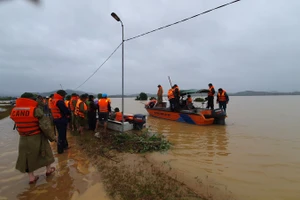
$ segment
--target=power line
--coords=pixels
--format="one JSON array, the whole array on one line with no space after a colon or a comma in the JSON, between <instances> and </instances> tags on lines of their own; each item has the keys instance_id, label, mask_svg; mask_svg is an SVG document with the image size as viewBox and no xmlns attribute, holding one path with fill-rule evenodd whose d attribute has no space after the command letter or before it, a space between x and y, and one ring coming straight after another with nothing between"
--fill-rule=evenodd
<instances>
[{"instance_id":1,"label":"power line","mask_svg":"<svg viewBox=\"0 0 300 200\"><path fill-rule=\"evenodd\" d=\"M235 0L231 2L229 2L227 3L211 9L205 11L195 15L181 20L164 26L160 27L155 29L138 35L127 39L124 41L128 41L139 38L140 37L144 36L151 33L164 29L177 24L187 21L191 19L208 13L226 6L239 2L241 0Z\"/></svg>"},{"instance_id":2,"label":"power line","mask_svg":"<svg viewBox=\"0 0 300 200\"><path fill-rule=\"evenodd\" d=\"M121 42L117 47L108 57L94 72L80 85L76 88L75 89L75 90L79 88L87 82L100 68L108 61L119 48L122 44Z\"/></svg>"},{"instance_id":3,"label":"power line","mask_svg":"<svg viewBox=\"0 0 300 200\"><path fill-rule=\"evenodd\" d=\"M227 3L211 9L205 11L195 15L181 20L167 25L163 26L147 32L143 33L127 39L123 41L129 41L149 34L155 32L169 27L175 25L189 20L199 16L202 15L203 15L226 6L239 2L241 0L235 0L231 2L229 2ZM80 85L76 88L74 89L78 89L79 88L87 82L105 63L109 60L122 44L122 43L118 45L118 46L109 56L92 74Z\"/></svg>"}]
</instances>

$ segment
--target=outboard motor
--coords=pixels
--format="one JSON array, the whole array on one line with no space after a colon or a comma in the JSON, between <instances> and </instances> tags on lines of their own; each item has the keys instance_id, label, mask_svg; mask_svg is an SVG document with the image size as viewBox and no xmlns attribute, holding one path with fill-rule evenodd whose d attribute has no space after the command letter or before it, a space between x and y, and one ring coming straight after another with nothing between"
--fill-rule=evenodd
<instances>
[{"instance_id":1,"label":"outboard motor","mask_svg":"<svg viewBox=\"0 0 300 200\"><path fill-rule=\"evenodd\" d=\"M135 114L133 117L133 125L134 129L139 130L143 129L145 125L146 121L146 116L142 114Z\"/></svg>"},{"instance_id":2,"label":"outboard motor","mask_svg":"<svg viewBox=\"0 0 300 200\"><path fill-rule=\"evenodd\" d=\"M212 110L211 115L214 119L214 124L216 124L225 125L225 121L226 113L221 109L214 109L216 110Z\"/></svg>"}]
</instances>

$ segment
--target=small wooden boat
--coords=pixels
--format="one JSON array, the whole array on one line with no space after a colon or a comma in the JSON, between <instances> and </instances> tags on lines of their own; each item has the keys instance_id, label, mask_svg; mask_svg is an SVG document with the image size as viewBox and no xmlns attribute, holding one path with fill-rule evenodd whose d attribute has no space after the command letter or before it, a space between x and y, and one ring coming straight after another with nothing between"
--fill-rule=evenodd
<instances>
[{"instance_id":1,"label":"small wooden boat","mask_svg":"<svg viewBox=\"0 0 300 200\"><path fill-rule=\"evenodd\" d=\"M201 90L183 90L179 92L181 96L179 109L176 111L171 111L171 109L167 107L167 102L164 102L159 105L156 102L155 104L150 102L144 106L150 116L164 119L192 124L199 125L209 125L216 124L225 125L225 121L226 115L224 111L220 109L216 109L212 110L198 107L198 108L193 106L188 108L185 103L184 96L190 94L202 93L206 93L209 91L205 89Z\"/></svg>"}]
</instances>

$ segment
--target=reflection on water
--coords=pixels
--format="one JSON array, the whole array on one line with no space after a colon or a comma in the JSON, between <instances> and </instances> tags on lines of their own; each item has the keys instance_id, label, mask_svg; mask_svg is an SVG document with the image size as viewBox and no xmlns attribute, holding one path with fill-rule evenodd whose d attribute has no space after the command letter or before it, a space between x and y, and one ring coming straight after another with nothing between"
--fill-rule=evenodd
<instances>
[{"instance_id":1,"label":"reflection on water","mask_svg":"<svg viewBox=\"0 0 300 200\"><path fill-rule=\"evenodd\" d=\"M58 154L54 151L55 161L54 165L56 168L56 172L51 177L46 177L45 172L45 168L37 170L36 174L41 176L35 185L29 185L27 175L20 173L14 169L16 161L17 155L18 140L19 136L15 131L12 131L13 124L10 119L7 118L0 121L0 128L1 132L0 139L1 143L0 148L1 151L0 156L0 199L18 199L22 200L33 199L39 199L48 200L59 199L66 200L70 199L74 200L83 198L80 196L86 196L101 195L102 199L108 199L105 193L102 184L98 182L101 180L95 169L80 150L76 148L74 138L70 137L69 142L71 148L63 154ZM50 144L54 150L55 149L55 143ZM94 188L97 188L96 192Z\"/></svg>"}]
</instances>

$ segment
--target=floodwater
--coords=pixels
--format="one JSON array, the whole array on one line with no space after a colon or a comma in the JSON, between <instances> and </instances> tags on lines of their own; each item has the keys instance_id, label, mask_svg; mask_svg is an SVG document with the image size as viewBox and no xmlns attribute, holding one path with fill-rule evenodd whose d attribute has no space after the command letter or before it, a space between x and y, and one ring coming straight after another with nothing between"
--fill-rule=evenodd
<instances>
[{"instance_id":1,"label":"floodwater","mask_svg":"<svg viewBox=\"0 0 300 200\"><path fill-rule=\"evenodd\" d=\"M45 169L39 169L36 174L41 176L35 185L28 185L28 176L15 170L15 166L17 157L18 141L19 137L16 131L12 130L14 124L8 117L0 121L0 199L2 200L6 199L11 200L16 199L25 200L29 199L32 200L36 199L51 200L69 200L94 199L91 197L98 197L95 199L108 199L101 182L101 178L94 167L90 163L89 161L80 150L76 148L74 138L69 137L69 143L71 147L65 154L56 154L55 143L51 143L54 150L55 163L52 165L56 167L56 172L51 176L46 178L45 173Z\"/></svg>"},{"instance_id":2,"label":"floodwater","mask_svg":"<svg viewBox=\"0 0 300 200\"><path fill-rule=\"evenodd\" d=\"M219 187L226 187L238 200L300 200L300 194L300 113L297 108L300 96L264 96L260 97L231 97L228 106L227 126L200 126L192 125L149 117L147 123L150 130L163 134L174 144L171 150L166 153L153 153L148 155L151 161L158 162L167 161L172 168L177 170L185 176L186 180L192 180L196 177L208 177L213 179ZM78 149L73 145L74 141L70 138L72 148L65 154L59 155L55 154L56 161L55 165L58 170L54 176L47 178L43 175L44 171L39 169L40 178L35 186L28 186L26 176L14 170L17 154L18 134L12 130L13 124L11 120L7 118L0 121L0 199L46 199L106 199L101 179L95 169ZM125 112L146 114L143 103L125 98ZM112 107L121 106L121 99L112 98Z\"/></svg>"},{"instance_id":3,"label":"floodwater","mask_svg":"<svg viewBox=\"0 0 300 200\"><path fill-rule=\"evenodd\" d=\"M296 106L300 100L300 96L266 96L252 97L231 97L228 106L226 126L200 126L192 125L160 119L148 117L148 124L151 130L159 133L163 133L174 145L172 149L165 154L157 153L151 153L150 159L159 162L167 161L173 169L176 169L188 179L186 180L192 180L196 177L209 177L216 181L220 187L226 187L237 199L244 200L300 200L300 113ZM138 107L135 101L125 100L125 112L133 111L139 113L146 113L141 102ZM120 106L120 99L112 99L112 104Z\"/></svg>"}]
</instances>

